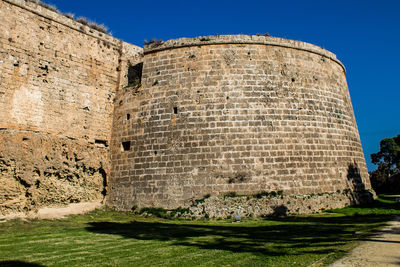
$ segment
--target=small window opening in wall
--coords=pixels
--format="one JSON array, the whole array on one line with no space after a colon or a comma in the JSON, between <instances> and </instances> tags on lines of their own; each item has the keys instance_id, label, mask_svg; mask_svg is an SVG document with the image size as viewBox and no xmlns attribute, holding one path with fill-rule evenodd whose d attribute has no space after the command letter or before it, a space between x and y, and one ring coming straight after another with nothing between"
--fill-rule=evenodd
<instances>
[{"instance_id":1,"label":"small window opening in wall","mask_svg":"<svg viewBox=\"0 0 400 267\"><path fill-rule=\"evenodd\" d=\"M126 120L130 120L130 114L128 114L130 113L126 114Z\"/></svg>"},{"instance_id":2,"label":"small window opening in wall","mask_svg":"<svg viewBox=\"0 0 400 267\"><path fill-rule=\"evenodd\" d=\"M124 141L126 142L122 142L122 151L129 151L131 147L131 142L129 141Z\"/></svg>"},{"instance_id":3,"label":"small window opening in wall","mask_svg":"<svg viewBox=\"0 0 400 267\"><path fill-rule=\"evenodd\" d=\"M178 107L174 107L173 110L174 110L174 114L178 114Z\"/></svg>"},{"instance_id":4,"label":"small window opening in wall","mask_svg":"<svg viewBox=\"0 0 400 267\"><path fill-rule=\"evenodd\" d=\"M133 66L131 65L128 66L128 84L133 86L137 86L141 84L142 72L143 67L143 63L142 62Z\"/></svg>"},{"instance_id":5,"label":"small window opening in wall","mask_svg":"<svg viewBox=\"0 0 400 267\"><path fill-rule=\"evenodd\" d=\"M157 151L154 151L154 155L157 155Z\"/></svg>"},{"instance_id":6,"label":"small window opening in wall","mask_svg":"<svg viewBox=\"0 0 400 267\"><path fill-rule=\"evenodd\" d=\"M108 147L107 141L105 140L101 140L95 139L95 144L105 147Z\"/></svg>"}]
</instances>

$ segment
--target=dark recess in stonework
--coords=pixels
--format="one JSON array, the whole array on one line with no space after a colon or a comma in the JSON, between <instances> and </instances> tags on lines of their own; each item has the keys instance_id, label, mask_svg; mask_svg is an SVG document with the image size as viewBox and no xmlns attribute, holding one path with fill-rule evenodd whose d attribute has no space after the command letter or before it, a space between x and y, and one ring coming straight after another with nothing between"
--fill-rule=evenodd
<instances>
[{"instance_id":1,"label":"dark recess in stonework","mask_svg":"<svg viewBox=\"0 0 400 267\"><path fill-rule=\"evenodd\" d=\"M129 65L128 70L128 84L133 85L139 85L141 84L142 72L143 67L143 63L142 62L132 66L133 65Z\"/></svg>"},{"instance_id":2,"label":"dark recess in stonework","mask_svg":"<svg viewBox=\"0 0 400 267\"><path fill-rule=\"evenodd\" d=\"M129 151L131 146L131 142L129 141L124 141L126 142L122 142L122 150L125 151Z\"/></svg>"},{"instance_id":3,"label":"dark recess in stonework","mask_svg":"<svg viewBox=\"0 0 400 267\"><path fill-rule=\"evenodd\" d=\"M99 171L102 176L103 180L103 188L102 192L101 192L104 197L107 195L107 176L106 171L102 168L100 168Z\"/></svg>"},{"instance_id":4,"label":"dark recess in stonework","mask_svg":"<svg viewBox=\"0 0 400 267\"><path fill-rule=\"evenodd\" d=\"M106 140L101 140L95 139L95 144L102 145L100 146L108 147L108 144Z\"/></svg>"}]
</instances>

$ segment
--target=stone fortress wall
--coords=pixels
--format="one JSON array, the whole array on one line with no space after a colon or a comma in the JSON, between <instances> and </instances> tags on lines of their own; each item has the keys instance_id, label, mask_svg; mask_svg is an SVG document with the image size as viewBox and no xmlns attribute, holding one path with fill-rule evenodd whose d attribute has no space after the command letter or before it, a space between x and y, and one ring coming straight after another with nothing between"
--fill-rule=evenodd
<instances>
[{"instance_id":1,"label":"stone fortress wall","mask_svg":"<svg viewBox=\"0 0 400 267\"><path fill-rule=\"evenodd\" d=\"M368 174L346 82L344 67L334 54L316 46L302 42L263 36L234 35L201 37L189 39L184 38L145 46L141 87L126 91L115 111L120 115L114 120L112 147L112 187L110 200L115 200L114 207L129 209L136 204L140 207L154 206L168 208L187 206L209 194L222 196L232 191L245 196L262 192L283 191L285 195L313 194L370 188ZM129 143L129 147L122 147L122 143Z\"/></svg>"},{"instance_id":2,"label":"stone fortress wall","mask_svg":"<svg viewBox=\"0 0 400 267\"><path fill-rule=\"evenodd\" d=\"M247 195L263 192L284 191L285 199L292 195L319 194L320 207L339 207L351 202L342 199L346 195L322 197L322 194L350 190L360 191L371 188L345 77L345 69L332 53L307 43L263 36L212 36L152 43L142 48L124 42L90 28L60 14L26 0L0 0L0 96L0 216L16 212L36 212L39 208L86 202L102 201L116 209L129 210L136 206L172 208L189 205L208 194L216 196L203 204L222 205L218 197L231 192Z\"/></svg>"},{"instance_id":3,"label":"stone fortress wall","mask_svg":"<svg viewBox=\"0 0 400 267\"><path fill-rule=\"evenodd\" d=\"M127 82L127 64L142 52L142 48L124 42L90 28L62 15L33 3L20 0L0 0L0 96L0 214L37 210L39 207L80 202L100 201L104 198L109 170L109 148L115 92Z\"/></svg>"}]
</instances>

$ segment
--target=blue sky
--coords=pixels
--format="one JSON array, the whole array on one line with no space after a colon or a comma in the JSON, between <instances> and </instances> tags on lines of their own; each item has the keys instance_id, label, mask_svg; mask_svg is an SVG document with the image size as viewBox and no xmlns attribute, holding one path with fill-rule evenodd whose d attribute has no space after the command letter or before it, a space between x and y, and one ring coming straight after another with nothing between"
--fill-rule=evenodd
<instances>
[{"instance_id":1,"label":"blue sky","mask_svg":"<svg viewBox=\"0 0 400 267\"><path fill-rule=\"evenodd\" d=\"M270 33L272 36L304 41L318 45L336 54L346 67L348 84L364 151L369 170L375 169L375 165L370 163L370 154L379 151L379 141L384 138L396 136L400 131L400 0L353 1L349 0L325 1L308 0L300 1L291 0L271 1L238 1L234 0L226 1L178 1L174 0L166 1L140 0L142 1L102 0L45 0L44 2L55 5L63 12L70 12L78 16L84 16L98 23L102 23L109 27L114 36L142 47L144 41L153 38L165 40L183 37L194 37L204 35L227 34L243 34Z\"/></svg>"}]
</instances>

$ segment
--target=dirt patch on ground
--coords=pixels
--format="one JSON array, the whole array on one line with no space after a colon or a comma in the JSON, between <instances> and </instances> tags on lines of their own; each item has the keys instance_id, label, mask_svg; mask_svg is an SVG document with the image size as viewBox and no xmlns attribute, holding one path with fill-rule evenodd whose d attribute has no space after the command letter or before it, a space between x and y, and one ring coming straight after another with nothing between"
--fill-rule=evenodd
<instances>
[{"instance_id":1,"label":"dirt patch on ground","mask_svg":"<svg viewBox=\"0 0 400 267\"><path fill-rule=\"evenodd\" d=\"M45 208L39 209L38 214L37 212L37 217L41 219L56 219L61 218L68 215L72 215L85 213L101 207L103 205L99 202L87 202L85 203L77 203L71 204L66 207L54 208Z\"/></svg>"},{"instance_id":2,"label":"dirt patch on ground","mask_svg":"<svg viewBox=\"0 0 400 267\"><path fill-rule=\"evenodd\" d=\"M41 219L59 219L69 215L73 215L86 213L98 208L102 207L102 202L84 202L82 203L73 203L67 206L63 207L51 207L41 208L36 212L31 211L27 213L11 213L4 216L0 216L0 222L5 222L5 221L19 218L20 219L32 219L36 218Z\"/></svg>"}]
</instances>

